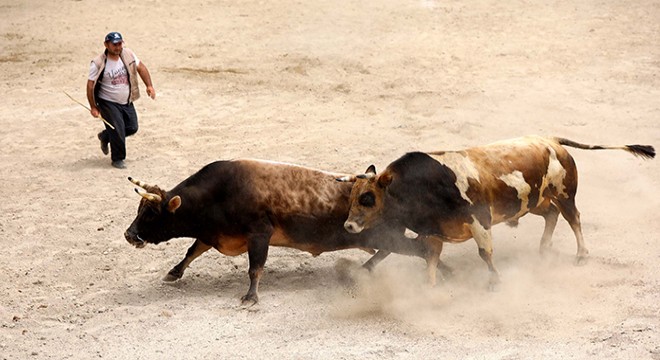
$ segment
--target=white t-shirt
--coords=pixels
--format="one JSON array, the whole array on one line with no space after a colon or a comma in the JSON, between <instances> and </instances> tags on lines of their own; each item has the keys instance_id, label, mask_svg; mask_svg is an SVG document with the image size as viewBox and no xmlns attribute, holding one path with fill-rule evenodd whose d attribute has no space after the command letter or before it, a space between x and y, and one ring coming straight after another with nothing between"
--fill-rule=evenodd
<instances>
[{"instance_id":1,"label":"white t-shirt","mask_svg":"<svg viewBox=\"0 0 660 360\"><path fill-rule=\"evenodd\" d=\"M128 78L127 68L120 59L116 61L108 58L104 70L103 78L101 79L98 97L105 100L121 104L127 104L128 102L130 91L130 86ZM93 62L91 62L88 80L92 80L98 75L98 70ZM139 59L135 55L136 66L139 66Z\"/></svg>"}]
</instances>

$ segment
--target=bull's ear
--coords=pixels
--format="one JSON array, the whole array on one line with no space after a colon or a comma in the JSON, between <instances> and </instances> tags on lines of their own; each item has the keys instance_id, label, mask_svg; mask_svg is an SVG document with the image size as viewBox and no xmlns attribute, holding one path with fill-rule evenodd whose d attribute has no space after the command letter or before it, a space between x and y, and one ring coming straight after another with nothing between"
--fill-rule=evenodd
<instances>
[{"instance_id":1,"label":"bull's ear","mask_svg":"<svg viewBox=\"0 0 660 360\"><path fill-rule=\"evenodd\" d=\"M365 172L365 174L369 174L370 173L375 175L376 173L376 169L374 165L373 164L369 166Z\"/></svg>"},{"instance_id":2,"label":"bull's ear","mask_svg":"<svg viewBox=\"0 0 660 360\"><path fill-rule=\"evenodd\" d=\"M180 196L174 196L168 203L167 210L171 213L173 213L179 208L181 204L181 200Z\"/></svg>"},{"instance_id":3,"label":"bull's ear","mask_svg":"<svg viewBox=\"0 0 660 360\"><path fill-rule=\"evenodd\" d=\"M384 188L390 185L392 181L392 177L391 173L386 171L387 172L382 173L378 178L378 185L383 188Z\"/></svg>"}]
</instances>

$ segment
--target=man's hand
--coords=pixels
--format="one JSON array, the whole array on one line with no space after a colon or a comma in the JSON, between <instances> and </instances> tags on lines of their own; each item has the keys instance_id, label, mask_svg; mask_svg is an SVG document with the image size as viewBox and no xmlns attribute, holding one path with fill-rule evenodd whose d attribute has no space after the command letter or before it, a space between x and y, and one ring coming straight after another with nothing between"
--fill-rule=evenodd
<instances>
[{"instance_id":1,"label":"man's hand","mask_svg":"<svg viewBox=\"0 0 660 360\"><path fill-rule=\"evenodd\" d=\"M153 86L147 86L146 90L148 95L153 99L155 99L156 95L156 92Z\"/></svg>"},{"instance_id":2,"label":"man's hand","mask_svg":"<svg viewBox=\"0 0 660 360\"><path fill-rule=\"evenodd\" d=\"M95 107L91 107L90 111L91 115L95 118L99 118L100 117L100 113L99 109Z\"/></svg>"},{"instance_id":3,"label":"man's hand","mask_svg":"<svg viewBox=\"0 0 660 360\"><path fill-rule=\"evenodd\" d=\"M146 86L147 93L150 98L155 99L156 95L156 91L153 87L152 82L149 71L148 70L146 66L146 65L142 62L141 61L137 67L137 71L139 75L143 81Z\"/></svg>"}]
</instances>

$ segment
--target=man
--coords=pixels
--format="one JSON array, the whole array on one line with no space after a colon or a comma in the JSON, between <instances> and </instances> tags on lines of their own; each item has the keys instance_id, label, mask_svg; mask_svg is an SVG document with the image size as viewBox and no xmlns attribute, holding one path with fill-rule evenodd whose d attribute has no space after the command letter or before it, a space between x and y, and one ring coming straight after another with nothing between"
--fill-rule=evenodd
<instances>
[{"instance_id":1,"label":"man","mask_svg":"<svg viewBox=\"0 0 660 360\"><path fill-rule=\"evenodd\" d=\"M104 43L106 50L91 61L87 86L87 98L90 105L90 114L97 119L100 115L114 127L114 130L106 124L106 129L98 133L102 152L107 155L109 151L108 144L110 144L112 164L115 168L125 169L124 160L126 156L126 137L135 134L138 129L138 119L133 103L140 97L137 78L138 74L146 86L147 94L154 100L156 93L151 80L150 74L147 68L130 49L123 47L124 42L121 34L117 32L112 32L106 35Z\"/></svg>"}]
</instances>

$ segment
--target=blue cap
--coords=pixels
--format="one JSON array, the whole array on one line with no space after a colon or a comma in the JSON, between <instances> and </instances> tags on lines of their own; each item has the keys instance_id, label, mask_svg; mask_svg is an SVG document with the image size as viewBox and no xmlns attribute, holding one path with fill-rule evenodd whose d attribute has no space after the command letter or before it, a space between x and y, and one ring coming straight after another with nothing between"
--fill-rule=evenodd
<instances>
[{"instance_id":1,"label":"blue cap","mask_svg":"<svg viewBox=\"0 0 660 360\"><path fill-rule=\"evenodd\" d=\"M114 44L116 44L123 41L122 35L118 32L111 32L107 34L105 38L105 42L111 41Z\"/></svg>"}]
</instances>

